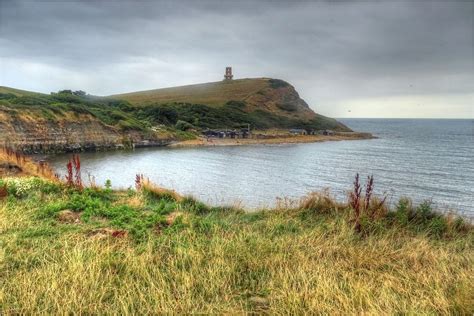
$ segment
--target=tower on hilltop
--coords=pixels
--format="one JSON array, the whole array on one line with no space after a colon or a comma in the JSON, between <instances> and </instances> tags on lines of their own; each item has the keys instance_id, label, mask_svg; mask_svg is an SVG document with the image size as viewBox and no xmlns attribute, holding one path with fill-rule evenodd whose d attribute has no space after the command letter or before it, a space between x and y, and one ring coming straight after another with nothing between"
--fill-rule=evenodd
<instances>
[{"instance_id":1,"label":"tower on hilltop","mask_svg":"<svg viewBox=\"0 0 474 316\"><path fill-rule=\"evenodd\" d=\"M224 78L226 80L232 80L233 77L232 72L232 67L226 67Z\"/></svg>"}]
</instances>

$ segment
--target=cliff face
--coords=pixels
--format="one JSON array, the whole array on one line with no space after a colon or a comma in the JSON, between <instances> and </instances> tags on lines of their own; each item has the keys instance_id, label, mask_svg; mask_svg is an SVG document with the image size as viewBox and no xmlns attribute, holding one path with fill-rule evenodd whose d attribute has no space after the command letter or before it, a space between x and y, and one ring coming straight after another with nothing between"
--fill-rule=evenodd
<instances>
[{"instance_id":1,"label":"cliff face","mask_svg":"<svg viewBox=\"0 0 474 316\"><path fill-rule=\"evenodd\" d=\"M161 139L158 137L146 137L141 133L131 131L125 133L103 123L93 116L85 114L69 115L59 119L49 120L42 117L35 111L29 111L29 114L23 113L19 114L7 109L0 107L0 145L4 145L26 153L65 152L122 148L136 146L134 147L157 145L165 145L169 143L170 139Z\"/></svg>"},{"instance_id":2,"label":"cliff face","mask_svg":"<svg viewBox=\"0 0 474 316\"><path fill-rule=\"evenodd\" d=\"M283 81L275 79L266 79L267 84L256 93L248 95L243 101L248 105L247 111L264 110L277 115L296 119L309 120L316 118L316 114L300 96L293 86Z\"/></svg>"}]
</instances>

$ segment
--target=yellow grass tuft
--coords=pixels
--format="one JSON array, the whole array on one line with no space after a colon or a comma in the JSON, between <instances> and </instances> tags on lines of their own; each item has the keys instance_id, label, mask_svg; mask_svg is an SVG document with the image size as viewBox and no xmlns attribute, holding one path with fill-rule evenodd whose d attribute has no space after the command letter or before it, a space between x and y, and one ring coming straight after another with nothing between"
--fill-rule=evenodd
<instances>
[{"instance_id":1,"label":"yellow grass tuft","mask_svg":"<svg viewBox=\"0 0 474 316\"><path fill-rule=\"evenodd\" d=\"M154 195L157 197L169 197L178 202L181 202L184 198L184 197L175 191L161 187L153 183L148 179L150 178L143 178L143 180L141 184L142 186L142 190L146 190L145 191Z\"/></svg>"},{"instance_id":2,"label":"yellow grass tuft","mask_svg":"<svg viewBox=\"0 0 474 316\"><path fill-rule=\"evenodd\" d=\"M341 203L337 203L334 197L330 195L329 190L325 190L321 192L310 192L307 196L302 198L299 203L298 208L301 209L305 209L314 211L318 213L322 213L333 212L346 207Z\"/></svg>"}]
</instances>

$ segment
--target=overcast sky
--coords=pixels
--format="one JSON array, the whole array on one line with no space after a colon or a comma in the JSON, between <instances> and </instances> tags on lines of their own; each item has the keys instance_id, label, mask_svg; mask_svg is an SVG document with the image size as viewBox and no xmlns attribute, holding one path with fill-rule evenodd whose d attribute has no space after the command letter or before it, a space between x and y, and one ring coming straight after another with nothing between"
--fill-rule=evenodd
<instances>
[{"instance_id":1,"label":"overcast sky","mask_svg":"<svg viewBox=\"0 0 474 316\"><path fill-rule=\"evenodd\" d=\"M427 117L474 118L474 1L372 1L350 2L236 1L17 1L0 0L0 85L48 93L62 89L84 90L91 94L102 95L221 80L226 66L233 66L235 78L258 77L271 77L283 79L294 85L300 94L316 112L333 117Z\"/></svg>"}]
</instances>

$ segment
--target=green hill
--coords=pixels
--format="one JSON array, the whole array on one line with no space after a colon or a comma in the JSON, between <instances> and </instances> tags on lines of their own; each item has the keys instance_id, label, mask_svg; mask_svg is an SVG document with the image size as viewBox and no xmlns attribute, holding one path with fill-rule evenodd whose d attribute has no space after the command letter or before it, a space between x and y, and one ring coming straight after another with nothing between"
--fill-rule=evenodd
<instances>
[{"instance_id":1,"label":"green hill","mask_svg":"<svg viewBox=\"0 0 474 316\"><path fill-rule=\"evenodd\" d=\"M176 113L179 120L183 120L200 128L228 128L237 127L249 123L256 129L279 128L331 129L339 131L351 131L347 127L333 119L314 113L303 99L301 99L293 86L283 80L266 78L254 78L215 82L160 89L114 95L110 98L125 100L134 106L140 107L143 112L150 115L157 111L166 112L171 111Z\"/></svg>"},{"instance_id":2,"label":"green hill","mask_svg":"<svg viewBox=\"0 0 474 316\"><path fill-rule=\"evenodd\" d=\"M194 138L206 129L232 129L250 126L254 130L297 128L311 130L331 129L337 131L351 131L347 127L333 119L314 113L289 83L277 79L259 78L217 82L99 97L88 95L82 91L63 90L57 93L44 94L5 87L0 87L0 144L12 146L25 152L72 151L87 149L162 145L173 141Z\"/></svg>"},{"instance_id":3,"label":"green hill","mask_svg":"<svg viewBox=\"0 0 474 316\"><path fill-rule=\"evenodd\" d=\"M19 97L22 96L41 95L41 93L34 92L30 91L17 89L3 86L0 86L0 94L12 94Z\"/></svg>"},{"instance_id":4,"label":"green hill","mask_svg":"<svg viewBox=\"0 0 474 316\"><path fill-rule=\"evenodd\" d=\"M244 101L256 94L260 91L268 87L268 83L269 79L260 78L256 79L244 79L225 81L207 83L190 85L136 92L114 95L113 97L126 100L133 104L159 103L180 102L200 104L204 104L214 106L224 105L228 100L235 100Z\"/></svg>"}]
</instances>

